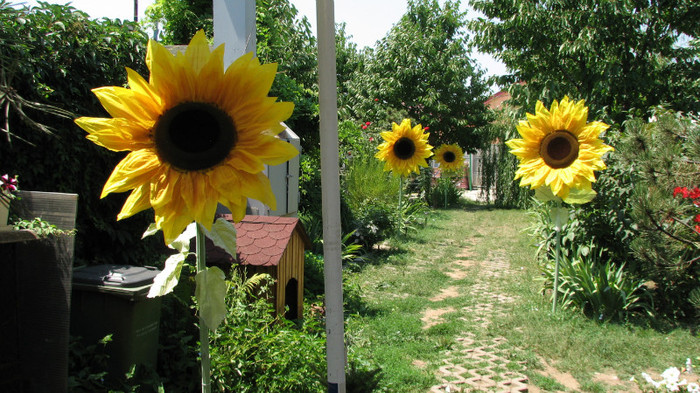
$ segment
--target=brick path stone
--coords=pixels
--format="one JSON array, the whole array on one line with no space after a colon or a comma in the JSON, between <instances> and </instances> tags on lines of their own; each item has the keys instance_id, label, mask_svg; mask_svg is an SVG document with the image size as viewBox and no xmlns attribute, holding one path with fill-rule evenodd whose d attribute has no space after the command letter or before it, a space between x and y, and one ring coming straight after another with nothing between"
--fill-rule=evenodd
<instances>
[{"instance_id":1,"label":"brick path stone","mask_svg":"<svg viewBox=\"0 0 700 393\"><path fill-rule=\"evenodd\" d=\"M457 338L455 348L445 352L442 362L437 374L440 384L434 386L428 391L433 393L454 392L497 392L501 393L528 392L528 379L521 371L525 366L512 360L514 352L522 351L509 345L504 337L478 339L473 332L466 332L461 337ZM506 305L513 302L514 298L501 293L499 287L501 279L510 273L510 266L503 252L494 251L486 259L480 263L477 283L470 288L469 297L475 300L474 304L461 309L465 318L474 323L477 329L487 329L493 318L506 312ZM470 253L463 251L460 255L466 257ZM432 325L436 321L431 320Z\"/></svg>"}]
</instances>

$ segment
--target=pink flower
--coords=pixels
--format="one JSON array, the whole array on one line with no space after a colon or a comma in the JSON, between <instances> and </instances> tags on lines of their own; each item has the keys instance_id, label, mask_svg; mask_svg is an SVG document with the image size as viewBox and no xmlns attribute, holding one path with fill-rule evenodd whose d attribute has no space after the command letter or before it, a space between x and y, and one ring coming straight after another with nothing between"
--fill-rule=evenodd
<instances>
[{"instance_id":1,"label":"pink flower","mask_svg":"<svg viewBox=\"0 0 700 393\"><path fill-rule=\"evenodd\" d=\"M371 122L368 121L364 124L368 126L371 125Z\"/></svg>"},{"instance_id":2,"label":"pink flower","mask_svg":"<svg viewBox=\"0 0 700 393\"><path fill-rule=\"evenodd\" d=\"M7 174L6 174L0 177L0 189L4 191L12 192L17 191L18 182L17 182L16 178L12 177L12 178Z\"/></svg>"},{"instance_id":3,"label":"pink flower","mask_svg":"<svg viewBox=\"0 0 700 393\"><path fill-rule=\"evenodd\" d=\"M430 127L428 126L427 126L423 128L425 129L423 130L428 131Z\"/></svg>"},{"instance_id":4,"label":"pink flower","mask_svg":"<svg viewBox=\"0 0 700 393\"><path fill-rule=\"evenodd\" d=\"M373 137L369 137L369 141L372 142L374 141L374 138Z\"/></svg>"}]
</instances>

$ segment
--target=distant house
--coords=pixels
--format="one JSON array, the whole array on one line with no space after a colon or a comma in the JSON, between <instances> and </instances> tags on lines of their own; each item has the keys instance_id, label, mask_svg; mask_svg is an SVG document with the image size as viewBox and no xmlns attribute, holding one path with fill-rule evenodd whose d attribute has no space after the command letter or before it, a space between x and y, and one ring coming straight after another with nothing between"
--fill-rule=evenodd
<instances>
[{"instance_id":1,"label":"distant house","mask_svg":"<svg viewBox=\"0 0 700 393\"><path fill-rule=\"evenodd\" d=\"M488 98L483 104L490 109L497 109L501 107L503 103L511 98L511 95L506 91L499 91L493 95Z\"/></svg>"},{"instance_id":2,"label":"distant house","mask_svg":"<svg viewBox=\"0 0 700 393\"><path fill-rule=\"evenodd\" d=\"M207 246L207 263L211 265L225 265L229 266L237 264L246 268L248 274L265 273L270 274L275 281L272 293L276 311L278 315L283 315L288 319L299 319L303 314L304 276L304 250L311 247L311 242L298 218L273 216L246 215L242 221L234 224L237 232L237 252L235 258L209 242ZM231 220L231 215L224 215L225 219ZM285 307L289 308L285 314Z\"/></svg>"}]
</instances>

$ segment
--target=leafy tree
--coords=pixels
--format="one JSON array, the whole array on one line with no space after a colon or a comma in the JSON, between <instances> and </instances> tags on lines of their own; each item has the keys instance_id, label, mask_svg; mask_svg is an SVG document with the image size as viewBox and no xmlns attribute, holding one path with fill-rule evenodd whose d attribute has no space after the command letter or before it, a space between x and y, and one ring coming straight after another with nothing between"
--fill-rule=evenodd
<instances>
[{"instance_id":1,"label":"leafy tree","mask_svg":"<svg viewBox=\"0 0 700 393\"><path fill-rule=\"evenodd\" d=\"M489 53L506 64L512 74L500 80L501 85L524 81L525 85L513 84L510 88L515 104L523 111L532 110L537 99L549 102L567 95L575 99L584 98L594 114L601 115L606 114L612 122L621 123L629 113L636 115L647 114L647 108L664 103L674 109L683 111L700 110L700 22L700 4L695 0L470 0L470 6L486 15L471 22L469 26L476 34L474 43L481 51Z\"/></svg>"},{"instance_id":2,"label":"leafy tree","mask_svg":"<svg viewBox=\"0 0 700 393\"><path fill-rule=\"evenodd\" d=\"M296 109L286 124L301 138L303 151L312 149L318 145L318 101L316 40L311 31L310 25L306 17L297 20L298 10L287 0L256 0L256 20L257 56L265 63L278 63L278 74L269 95L280 97L280 100L294 102Z\"/></svg>"},{"instance_id":3,"label":"leafy tree","mask_svg":"<svg viewBox=\"0 0 700 393\"><path fill-rule=\"evenodd\" d=\"M73 123L73 117L59 118L42 110L48 104L75 115L102 117L108 116L90 90L99 86L124 85L126 81L125 65L147 76L144 59L146 36L133 22L106 19L95 21L73 7L43 3L35 8L15 8L0 0L0 60L2 64L2 92L8 92L14 103L31 102L41 104L33 108L22 104L24 118L14 109L0 115L0 124L6 124L12 133L12 139L0 138L0 166L2 173L19 174L20 189L79 193L76 244L77 264L105 263L142 265L155 263L162 244L162 238L140 240L141 235L153 218L147 211L125 221L115 221L127 195L118 195L100 199L102 186L115 166L125 154L102 149L86 139L86 134ZM52 133L38 132L35 124L51 125Z\"/></svg>"},{"instance_id":4,"label":"leafy tree","mask_svg":"<svg viewBox=\"0 0 700 393\"><path fill-rule=\"evenodd\" d=\"M352 83L347 101L352 108L352 116L361 120L383 121L388 125L390 121L400 122L400 118L391 117L396 114L403 114L430 128L430 144L455 143L472 152L483 144L483 138L480 134L481 127L489 122L488 112L483 104L487 97L488 87L482 77L484 73L475 66L466 47L465 14L459 10L460 1L446 1L442 8L436 0L409 0L406 13L385 38L380 41L376 49L368 54L368 59Z\"/></svg>"},{"instance_id":5,"label":"leafy tree","mask_svg":"<svg viewBox=\"0 0 700 393\"><path fill-rule=\"evenodd\" d=\"M174 45L187 45L197 31L203 29L209 38L213 37L213 4L212 0L155 0L157 1L146 9L146 23L155 29L160 32L159 26L162 24L162 33L159 38L163 44Z\"/></svg>"}]
</instances>

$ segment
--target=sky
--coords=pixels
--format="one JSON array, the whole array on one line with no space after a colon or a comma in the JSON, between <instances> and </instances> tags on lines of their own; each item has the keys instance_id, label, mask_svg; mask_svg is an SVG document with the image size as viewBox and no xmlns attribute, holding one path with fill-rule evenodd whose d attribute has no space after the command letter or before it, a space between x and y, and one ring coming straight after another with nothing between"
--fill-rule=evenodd
<instances>
[{"instance_id":1,"label":"sky","mask_svg":"<svg viewBox=\"0 0 700 393\"><path fill-rule=\"evenodd\" d=\"M383 38L406 11L406 0L335 0L334 5L336 23L346 23L346 33L352 37L351 41L357 44L359 49L368 46L373 47L375 42ZM74 0L70 2L72 6L89 14L92 18L133 19L134 15L134 0ZM506 70L504 65L488 55L476 53L472 56L488 76L505 74ZM298 9L299 14L307 17L315 35L316 29L316 0L289 0ZM138 6L139 20L143 19L146 7L152 4L155 0L138 0ZM36 5L38 1L32 0L10 0L16 4ZM48 0L49 3L66 4L68 0Z\"/></svg>"}]
</instances>

